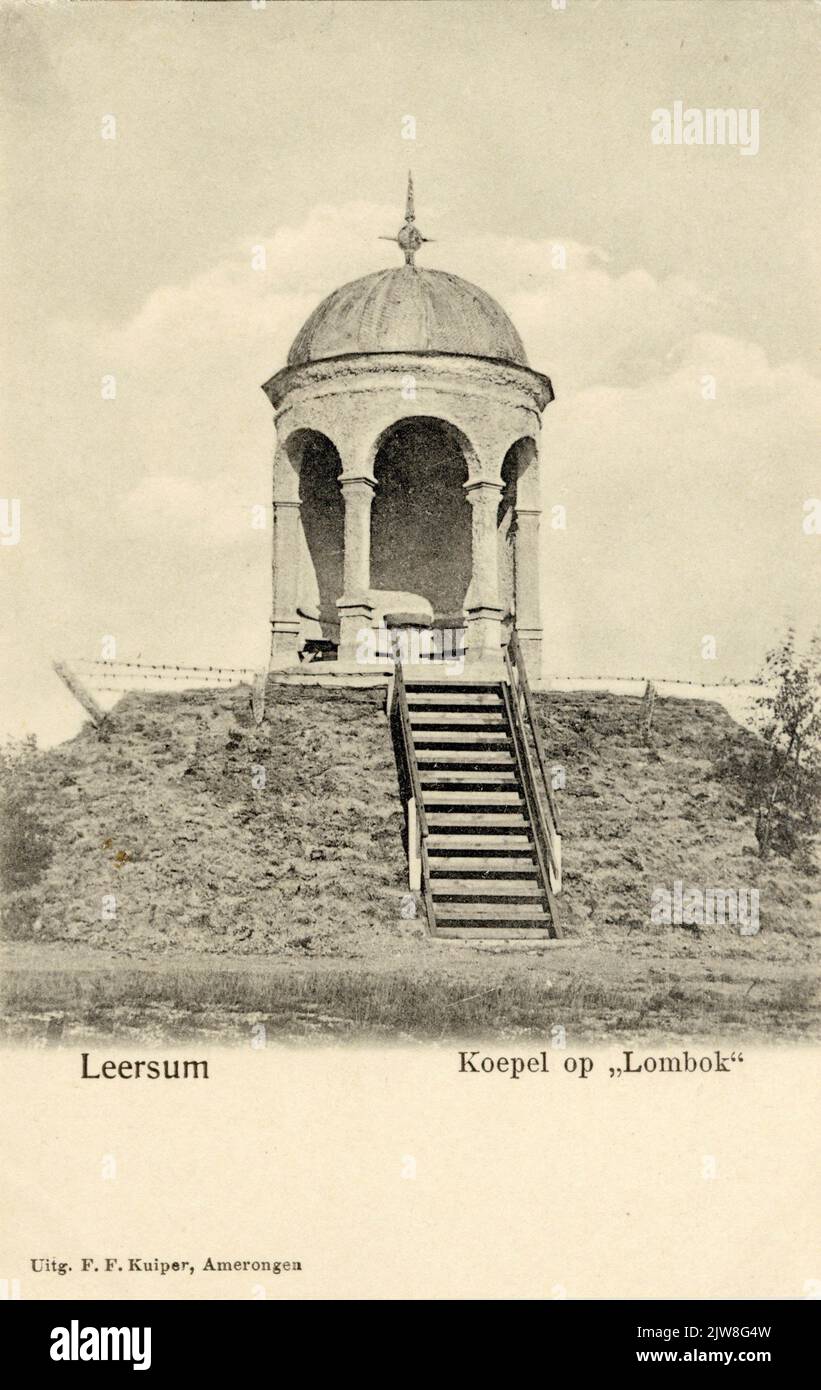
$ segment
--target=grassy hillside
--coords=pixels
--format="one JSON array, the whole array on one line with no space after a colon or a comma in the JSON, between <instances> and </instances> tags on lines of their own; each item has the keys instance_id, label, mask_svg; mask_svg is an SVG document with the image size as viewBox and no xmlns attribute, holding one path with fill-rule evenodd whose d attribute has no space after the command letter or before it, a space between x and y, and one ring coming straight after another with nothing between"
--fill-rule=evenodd
<instances>
[{"instance_id":1,"label":"grassy hillside","mask_svg":"<svg viewBox=\"0 0 821 1390\"><path fill-rule=\"evenodd\" d=\"M563 768L564 941L539 947L431 941L408 911L401 811L383 693L269 685L265 721L254 725L247 690L127 696L116 708L110 732L86 728L71 742L29 759L15 774L31 819L52 858L5 894L2 920L6 966L4 1021L10 1036L245 1036L256 1022L290 1038L327 1033L426 1036L497 1032L540 1036L559 1023L578 1036L805 1036L814 1028L813 947L818 931L818 879L775 857L763 865L735 793L717 773L729 746L749 738L719 706L701 701L657 700L651 748L640 741L638 699L597 693L537 696L549 760ZM652 890L678 880L689 886L760 890L759 935L745 938L729 925L700 928L654 926L650 916Z\"/></svg>"}]
</instances>

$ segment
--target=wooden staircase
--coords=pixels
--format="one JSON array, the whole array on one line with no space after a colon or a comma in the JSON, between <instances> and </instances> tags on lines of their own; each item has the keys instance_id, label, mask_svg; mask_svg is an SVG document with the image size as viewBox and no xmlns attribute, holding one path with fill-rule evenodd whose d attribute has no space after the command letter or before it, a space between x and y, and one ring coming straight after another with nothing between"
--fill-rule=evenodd
<instances>
[{"instance_id":1,"label":"wooden staircase","mask_svg":"<svg viewBox=\"0 0 821 1390\"><path fill-rule=\"evenodd\" d=\"M561 857L557 817L536 727L527 728L533 712L528 690L525 700L521 669L512 658L507 661L506 679L497 683L446 678L405 682L401 666L397 662L392 695L392 719L407 817L410 887L423 895L430 933L438 937L547 939L561 935L556 895L560 888Z\"/></svg>"}]
</instances>

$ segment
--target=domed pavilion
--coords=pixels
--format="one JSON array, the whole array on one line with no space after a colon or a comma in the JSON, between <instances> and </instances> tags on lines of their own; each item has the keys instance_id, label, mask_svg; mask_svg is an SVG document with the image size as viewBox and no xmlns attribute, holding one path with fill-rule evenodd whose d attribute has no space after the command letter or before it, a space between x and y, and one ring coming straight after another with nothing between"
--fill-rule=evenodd
<instances>
[{"instance_id":1,"label":"domed pavilion","mask_svg":"<svg viewBox=\"0 0 821 1390\"><path fill-rule=\"evenodd\" d=\"M340 674L362 662L363 634L404 624L462 633L466 660L485 669L500 665L509 627L514 626L532 678L541 674L539 437L542 411L554 396L549 379L529 366L521 340L506 312L486 292L455 275L415 264L425 240L416 227L412 184L409 180L405 221L396 237L405 265L372 273L338 288L317 306L295 338L285 366L263 386L275 410L272 670L293 667L313 652L335 661Z\"/></svg>"}]
</instances>

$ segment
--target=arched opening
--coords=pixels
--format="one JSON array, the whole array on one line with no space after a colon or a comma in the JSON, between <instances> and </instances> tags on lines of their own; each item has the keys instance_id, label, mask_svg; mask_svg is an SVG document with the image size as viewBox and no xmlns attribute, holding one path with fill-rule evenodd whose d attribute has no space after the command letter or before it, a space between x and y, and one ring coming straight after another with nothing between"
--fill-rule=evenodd
<instances>
[{"instance_id":1,"label":"arched opening","mask_svg":"<svg viewBox=\"0 0 821 1390\"><path fill-rule=\"evenodd\" d=\"M462 628L464 621L463 612L471 575L471 513L463 487L468 478L467 452L470 447L454 427L436 418L415 417L395 423L381 438L375 455L374 472L377 482L371 517L371 583L374 590L400 591L427 599L433 610L434 627Z\"/></svg>"},{"instance_id":2,"label":"arched opening","mask_svg":"<svg viewBox=\"0 0 821 1390\"><path fill-rule=\"evenodd\" d=\"M339 620L336 604L342 592L344 540L344 504L338 480L341 469L340 456L330 439L317 431L301 430L291 437L287 446L299 469L299 490L302 544L300 558L297 607L303 641L338 642Z\"/></svg>"}]
</instances>

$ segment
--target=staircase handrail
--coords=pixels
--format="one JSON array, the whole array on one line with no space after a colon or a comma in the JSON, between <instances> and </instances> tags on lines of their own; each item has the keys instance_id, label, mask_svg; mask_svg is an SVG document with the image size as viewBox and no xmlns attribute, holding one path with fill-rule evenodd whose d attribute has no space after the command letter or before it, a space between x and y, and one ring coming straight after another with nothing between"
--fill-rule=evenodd
<instances>
[{"instance_id":1,"label":"staircase handrail","mask_svg":"<svg viewBox=\"0 0 821 1390\"><path fill-rule=\"evenodd\" d=\"M407 694L402 667L401 658L398 654L395 658L391 713L399 717L400 747L403 759L406 777L414 802L418 853L421 865L421 887L429 928L433 931L435 927L433 903L430 887L430 869L427 848L428 824L425 809L419 769L412 732Z\"/></svg>"},{"instance_id":2,"label":"staircase handrail","mask_svg":"<svg viewBox=\"0 0 821 1390\"><path fill-rule=\"evenodd\" d=\"M551 847L541 803L537 793L533 766L520 713L516 708L516 694L510 683L503 683L501 688L511 732L516 760L520 772L522 791L533 832L533 845L542 888L547 900L551 921L550 934L557 938L562 936L559 911L551 881L550 865L556 862Z\"/></svg>"},{"instance_id":3,"label":"staircase handrail","mask_svg":"<svg viewBox=\"0 0 821 1390\"><path fill-rule=\"evenodd\" d=\"M505 654L505 663L511 695L510 705L514 729L518 733L522 751L522 772L530 781L535 804L534 829L540 834L551 864L556 892L561 888L561 833L557 806L553 796L523 658L516 633L512 630ZM528 726L536 753L540 776L536 777L528 736Z\"/></svg>"},{"instance_id":4,"label":"staircase handrail","mask_svg":"<svg viewBox=\"0 0 821 1390\"><path fill-rule=\"evenodd\" d=\"M561 834L559 809L552 791L551 782L546 765L543 745L536 718L530 686L525 663L516 631L512 628L506 650L506 661L509 677L512 669L516 679L514 686L522 695L535 747L544 790L556 833Z\"/></svg>"}]
</instances>

